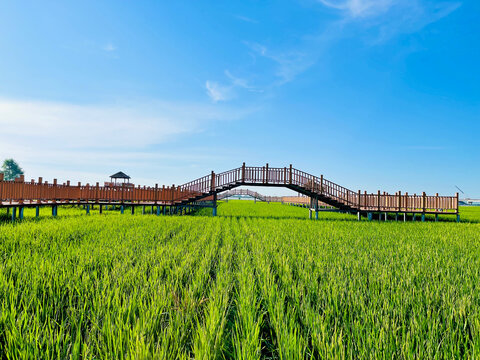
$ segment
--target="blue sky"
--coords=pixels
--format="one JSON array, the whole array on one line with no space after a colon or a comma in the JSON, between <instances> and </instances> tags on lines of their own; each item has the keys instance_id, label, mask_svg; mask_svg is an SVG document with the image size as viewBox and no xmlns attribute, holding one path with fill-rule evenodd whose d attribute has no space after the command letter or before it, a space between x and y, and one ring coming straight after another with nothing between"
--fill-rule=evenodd
<instances>
[{"instance_id":1,"label":"blue sky","mask_svg":"<svg viewBox=\"0 0 480 360\"><path fill-rule=\"evenodd\" d=\"M453 194L457 184L471 197L480 197L480 67L480 4L475 1L382 0L330 0L246 1L235 2L193 1L81 1L4 1L0 5L0 159L12 157L19 161L27 177L92 182L104 180L112 173L123 169L138 184L180 184L214 171L221 171L240 166L244 160L248 165L293 166L354 189Z\"/></svg>"}]
</instances>

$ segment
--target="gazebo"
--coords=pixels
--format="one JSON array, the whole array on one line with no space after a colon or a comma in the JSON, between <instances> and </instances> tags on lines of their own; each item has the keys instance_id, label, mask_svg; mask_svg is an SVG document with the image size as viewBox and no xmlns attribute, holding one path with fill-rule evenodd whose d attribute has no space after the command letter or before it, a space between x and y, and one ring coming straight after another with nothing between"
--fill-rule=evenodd
<instances>
[{"instance_id":1,"label":"gazebo","mask_svg":"<svg viewBox=\"0 0 480 360\"><path fill-rule=\"evenodd\" d=\"M112 185L116 186L117 184L117 179L123 179L123 183L125 183L129 184L130 176L121 171L118 172L110 176L111 181Z\"/></svg>"}]
</instances>

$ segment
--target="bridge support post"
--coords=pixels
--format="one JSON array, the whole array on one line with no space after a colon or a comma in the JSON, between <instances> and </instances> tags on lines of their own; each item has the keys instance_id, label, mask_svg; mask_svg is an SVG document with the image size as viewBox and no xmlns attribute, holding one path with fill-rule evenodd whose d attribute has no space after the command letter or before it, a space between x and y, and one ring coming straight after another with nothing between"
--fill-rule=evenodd
<instances>
[{"instance_id":1,"label":"bridge support post","mask_svg":"<svg viewBox=\"0 0 480 360\"><path fill-rule=\"evenodd\" d=\"M40 217L39 216L39 206L34 207L36 208L35 215L36 218Z\"/></svg>"},{"instance_id":2,"label":"bridge support post","mask_svg":"<svg viewBox=\"0 0 480 360\"><path fill-rule=\"evenodd\" d=\"M166 215L166 207L164 204L163 209L163 215Z\"/></svg>"},{"instance_id":3,"label":"bridge support post","mask_svg":"<svg viewBox=\"0 0 480 360\"><path fill-rule=\"evenodd\" d=\"M387 221L388 215L386 211L385 214L385 221Z\"/></svg>"},{"instance_id":4,"label":"bridge support post","mask_svg":"<svg viewBox=\"0 0 480 360\"><path fill-rule=\"evenodd\" d=\"M124 214L124 205L122 204L120 208L121 214Z\"/></svg>"},{"instance_id":5,"label":"bridge support post","mask_svg":"<svg viewBox=\"0 0 480 360\"><path fill-rule=\"evenodd\" d=\"M154 207L152 204L151 209L151 213L153 216L154 212Z\"/></svg>"},{"instance_id":6,"label":"bridge support post","mask_svg":"<svg viewBox=\"0 0 480 360\"><path fill-rule=\"evenodd\" d=\"M460 221L460 216L461 215L457 214L457 220L456 218L458 224Z\"/></svg>"},{"instance_id":7,"label":"bridge support post","mask_svg":"<svg viewBox=\"0 0 480 360\"><path fill-rule=\"evenodd\" d=\"M373 217L373 215L370 211L367 215L369 221L372 221Z\"/></svg>"},{"instance_id":8,"label":"bridge support post","mask_svg":"<svg viewBox=\"0 0 480 360\"><path fill-rule=\"evenodd\" d=\"M99 213L102 214L103 212L103 205L99 204Z\"/></svg>"},{"instance_id":9,"label":"bridge support post","mask_svg":"<svg viewBox=\"0 0 480 360\"><path fill-rule=\"evenodd\" d=\"M412 221L414 221L415 223L416 219L416 215L414 212L413 215Z\"/></svg>"},{"instance_id":10,"label":"bridge support post","mask_svg":"<svg viewBox=\"0 0 480 360\"><path fill-rule=\"evenodd\" d=\"M14 222L16 217L16 207L12 207L12 212L11 216L12 222Z\"/></svg>"},{"instance_id":11,"label":"bridge support post","mask_svg":"<svg viewBox=\"0 0 480 360\"><path fill-rule=\"evenodd\" d=\"M90 214L90 205L86 205L86 214Z\"/></svg>"},{"instance_id":12,"label":"bridge support post","mask_svg":"<svg viewBox=\"0 0 480 360\"><path fill-rule=\"evenodd\" d=\"M398 221L398 215L400 214L396 213L395 216L395 221L399 222Z\"/></svg>"},{"instance_id":13,"label":"bridge support post","mask_svg":"<svg viewBox=\"0 0 480 360\"><path fill-rule=\"evenodd\" d=\"M19 220L23 220L24 212L24 207L22 206L20 207L19 208Z\"/></svg>"},{"instance_id":14,"label":"bridge support post","mask_svg":"<svg viewBox=\"0 0 480 360\"><path fill-rule=\"evenodd\" d=\"M131 208L131 214L134 215L135 211L135 207L132 203Z\"/></svg>"},{"instance_id":15,"label":"bridge support post","mask_svg":"<svg viewBox=\"0 0 480 360\"><path fill-rule=\"evenodd\" d=\"M159 216L160 214L160 207L158 204L156 210L156 215ZM152 213L153 215L153 210Z\"/></svg>"},{"instance_id":16,"label":"bridge support post","mask_svg":"<svg viewBox=\"0 0 480 360\"><path fill-rule=\"evenodd\" d=\"M315 201L315 220L318 220L318 198L316 198Z\"/></svg>"},{"instance_id":17,"label":"bridge support post","mask_svg":"<svg viewBox=\"0 0 480 360\"><path fill-rule=\"evenodd\" d=\"M406 213L403 213L403 221L406 222Z\"/></svg>"},{"instance_id":18,"label":"bridge support post","mask_svg":"<svg viewBox=\"0 0 480 360\"><path fill-rule=\"evenodd\" d=\"M425 222L425 215L426 214L422 213L421 220L423 222Z\"/></svg>"},{"instance_id":19,"label":"bridge support post","mask_svg":"<svg viewBox=\"0 0 480 360\"><path fill-rule=\"evenodd\" d=\"M145 215L145 205L143 205L142 210L142 215Z\"/></svg>"},{"instance_id":20,"label":"bridge support post","mask_svg":"<svg viewBox=\"0 0 480 360\"><path fill-rule=\"evenodd\" d=\"M213 210L212 212L213 216L217 216L217 195L218 194L214 193L213 198Z\"/></svg>"},{"instance_id":21,"label":"bridge support post","mask_svg":"<svg viewBox=\"0 0 480 360\"><path fill-rule=\"evenodd\" d=\"M435 222L438 222L438 214L435 214Z\"/></svg>"},{"instance_id":22,"label":"bridge support post","mask_svg":"<svg viewBox=\"0 0 480 360\"><path fill-rule=\"evenodd\" d=\"M58 205L54 205L53 207L52 205L52 216L56 217L58 213L57 206Z\"/></svg>"}]
</instances>

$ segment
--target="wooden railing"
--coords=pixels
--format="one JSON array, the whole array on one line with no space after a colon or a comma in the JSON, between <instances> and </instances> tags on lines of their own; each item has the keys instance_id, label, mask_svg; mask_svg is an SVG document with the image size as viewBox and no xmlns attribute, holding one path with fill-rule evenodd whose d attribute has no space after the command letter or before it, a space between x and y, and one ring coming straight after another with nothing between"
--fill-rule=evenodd
<instances>
[{"instance_id":1,"label":"wooden railing","mask_svg":"<svg viewBox=\"0 0 480 360\"><path fill-rule=\"evenodd\" d=\"M281 202L283 201L283 197L279 196L269 196L258 193L248 189L233 189L219 194L218 199L219 200L225 199L229 197L236 196L249 196L265 202Z\"/></svg>"},{"instance_id":2,"label":"wooden railing","mask_svg":"<svg viewBox=\"0 0 480 360\"><path fill-rule=\"evenodd\" d=\"M95 202L112 203L116 202L164 204L175 204L198 200L233 188L242 185L267 186L284 186L334 206L365 212L411 212L434 213L458 213L458 193L454 196L427 196L424 192L420 195L397 192L396 194L355 192L332 182L322 176L318 177L296 169L291 166L282 168L273 168L268 165L261 167L247 167L244 163L241 167L217 174L212 171L211 174L179 186L132 187L120 186L115 187L85 184L71 185L69 181L65 184L57 184L56 180L51 184L43 182L41 177L38 181L25 182L23 176L15 181L3 181L3 174L0 174L0 206L9 206L27 204L42 204Z\"/></svg>"}]
</instances>

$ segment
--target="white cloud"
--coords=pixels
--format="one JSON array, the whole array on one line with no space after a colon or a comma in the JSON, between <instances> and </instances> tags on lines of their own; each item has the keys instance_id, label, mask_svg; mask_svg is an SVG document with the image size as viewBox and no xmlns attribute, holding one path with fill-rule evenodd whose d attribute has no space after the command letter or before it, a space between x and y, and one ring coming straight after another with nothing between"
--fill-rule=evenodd
<instances>
[{"instance_id":1,"label":"white cloud","mask_svg":"<svg viewBox=\"0 0 480 360\"><path fill-rule=\"evenodd\" d=\"M248 23L256 24L260 23L256 20L245 16L239 15L235 15L236 18L240 20Z\"/></svg>"},{"instance_id":2,"label":"white cloud","mask_svg":"<svg viewBox=\"0 0 480 360\"><path fill-rule=\"evenodd\" d=\"M225 101L231 98L232 94L232 88L228 86L224 86L216 82L207 80L205 84L205 86L208 95L214 102Z\"/></svg>"},{"instance_id":3,"label":"white cloud","mask_svg":"<svg viewBox=\"0 0 480 360\"><path fill-rule=\"evenodd\" d=\"M104 45L102 49L107 52L112 52L117 50L117 49L115 45L111 43L106 43L108 44Z\"/></svg>"},{"instance_id":4,"label":"white cloud","mask_svg":"<svg viewBox=\"0 0 480 360\"><path fill-rule=\"evenodd\" d=\"M387 11L391 7L398 1L394 0L319 0L322 4L328 7L337 9L345 11L350 15L354 17L358 17L376 15L380 14ZM412 2L409 0L405 0L405 2Z\"/></svg>"},{"instance_id":5,"label":"white cloud","mask_svg":"<svg viewBox=\"0 0 480 360\"><path fill-rule=\"evenodd\" d=\"M177 161L179 156L183 156L183 161L187 161L185 154L180 155L177 148L169 150L168 142L186 135L204 132L206 127L213 122L234 120L242 117L254 110L183 102L164 102L158 101L103 105L82 105L57 102L0 99L0 159L14 157L26 169L28 177L37 176L68 178L77 181L93 181L92 177L79 176L80 173L100 173L121 168L130 169L136 167L147 169L163 161ZM201 155L188 153L188 159L194 159Z\"/></svg>"}]
</instances>

